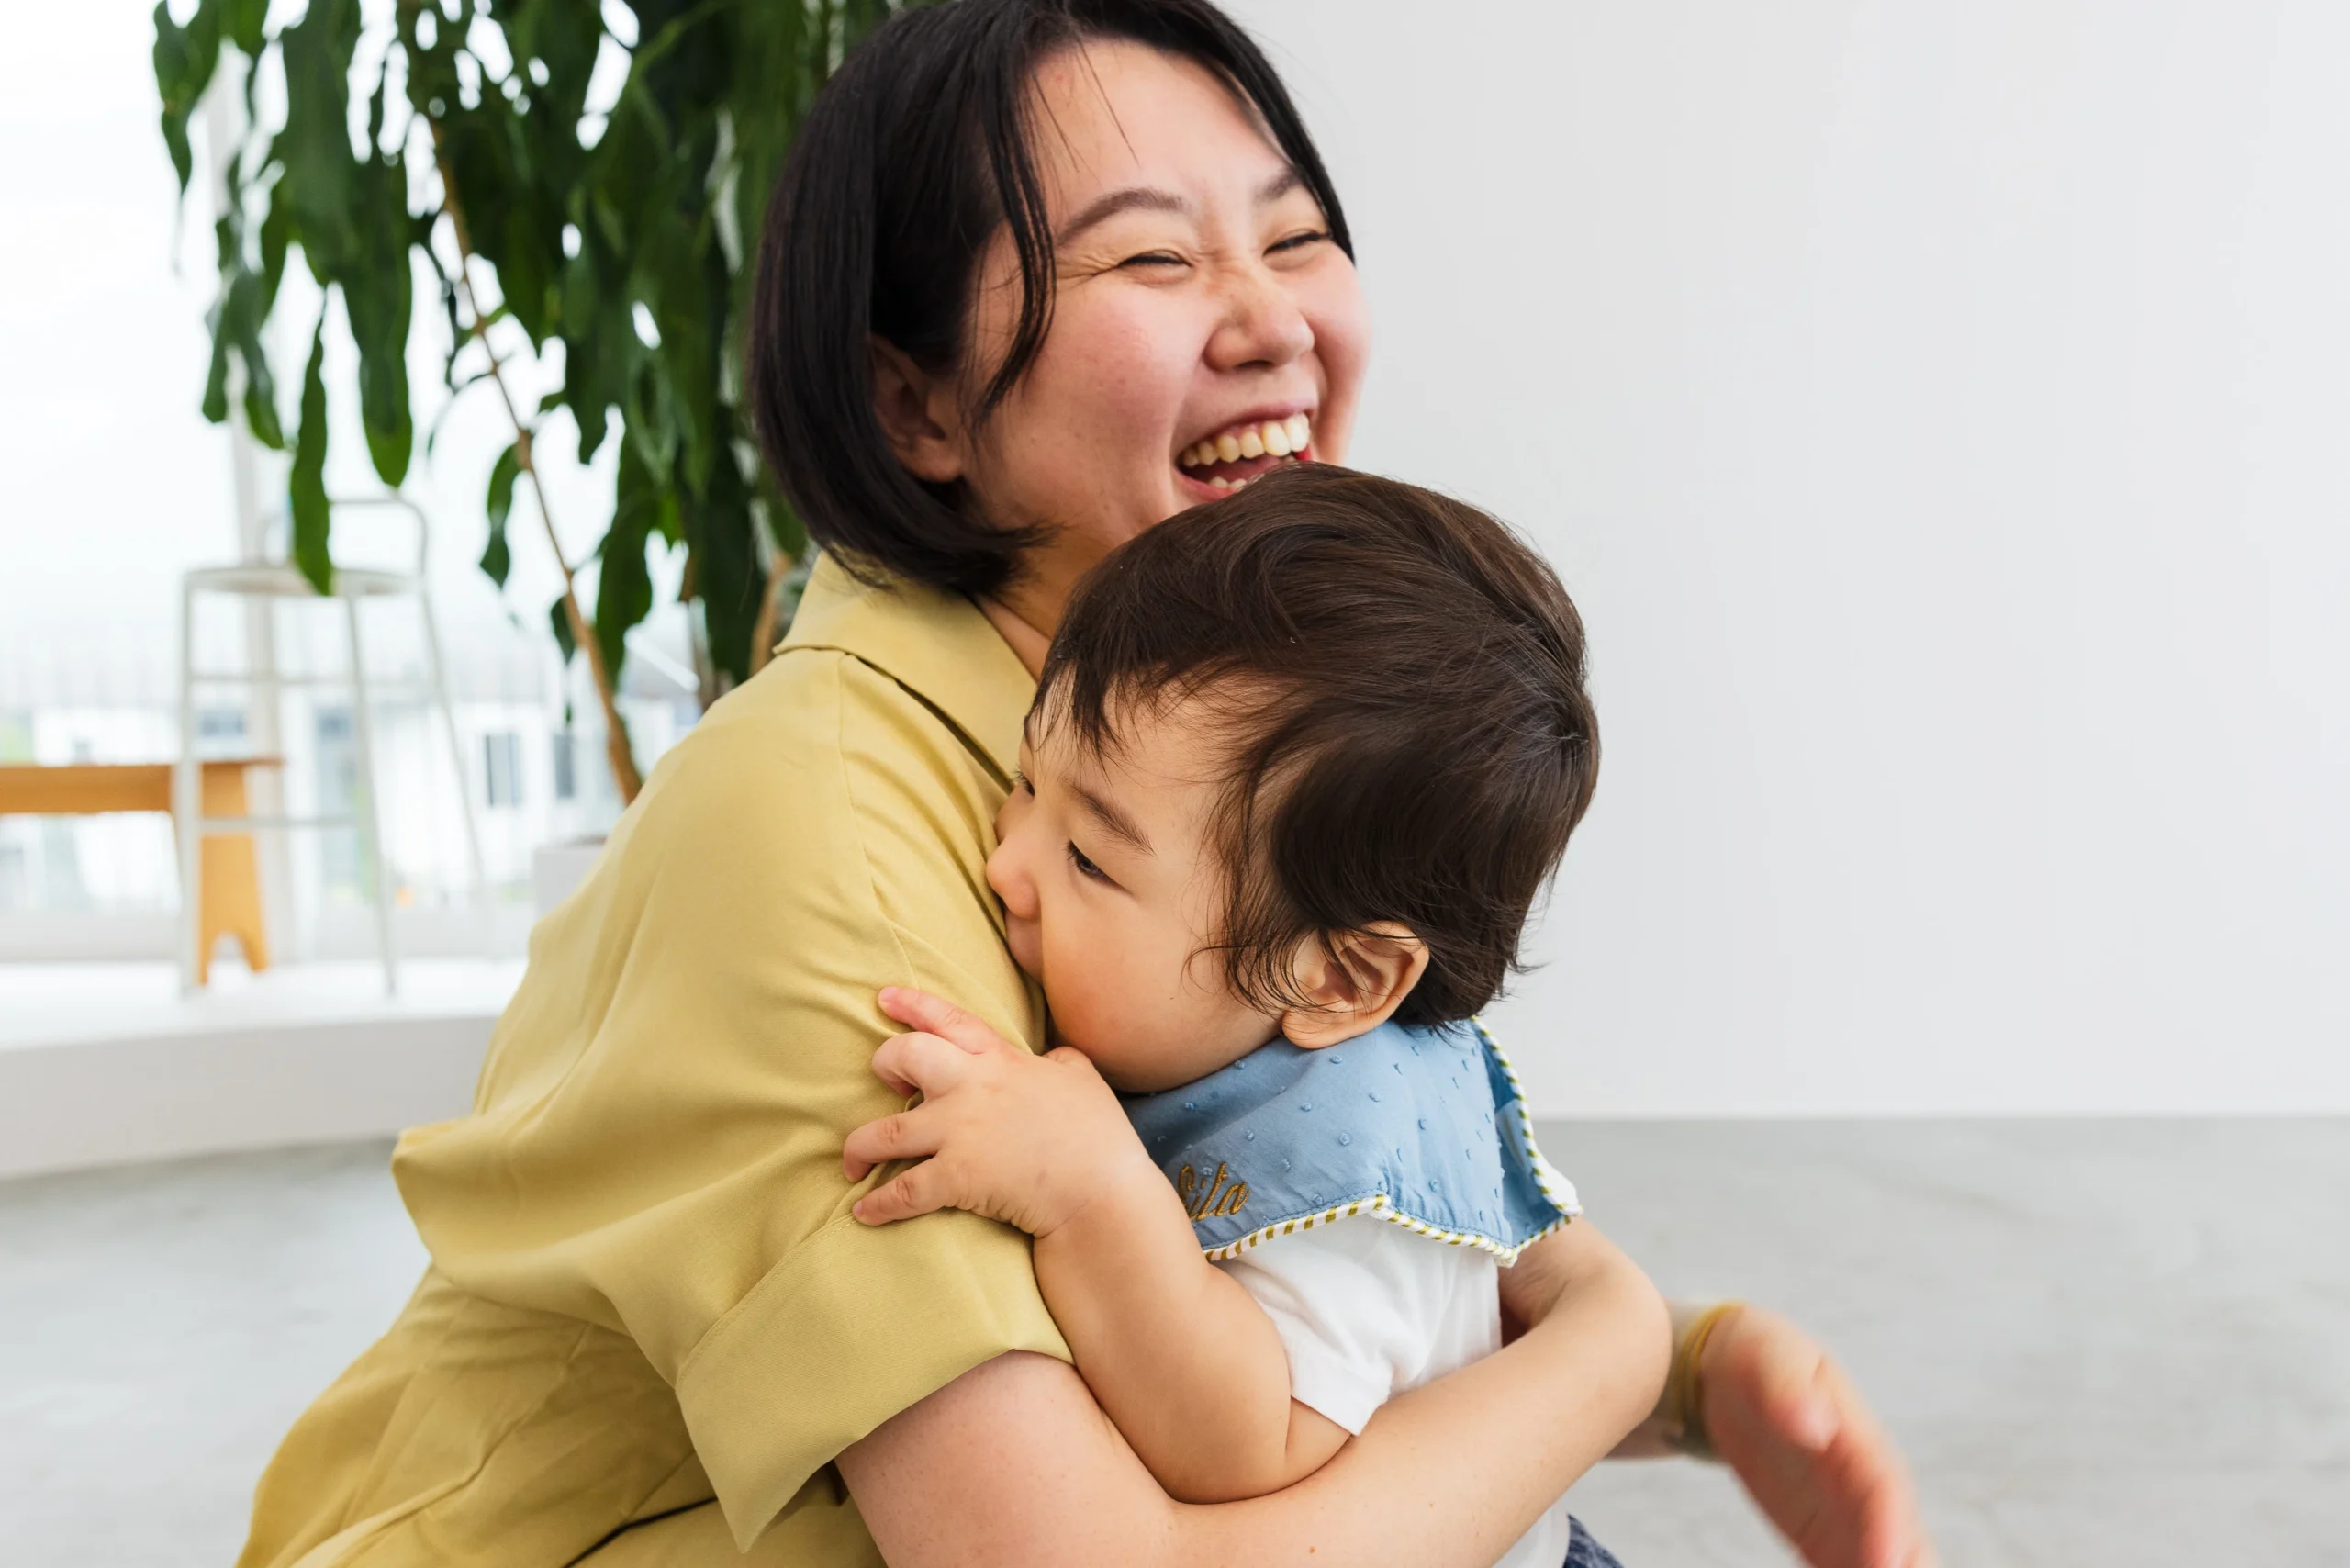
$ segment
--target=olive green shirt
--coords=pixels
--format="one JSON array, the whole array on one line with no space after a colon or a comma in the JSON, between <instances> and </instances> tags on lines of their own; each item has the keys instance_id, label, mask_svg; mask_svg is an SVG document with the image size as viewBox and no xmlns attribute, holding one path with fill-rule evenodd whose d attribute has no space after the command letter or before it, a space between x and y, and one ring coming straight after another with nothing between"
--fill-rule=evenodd
<instances>
[{"instance_id":1,"label":"olive green shirt","mask_svg":"<svg viewBox=\"0 0 2350 1568\"><path fill-rule=\"evenodd\" d=\"M912 983L955 1000L1031 1048L1041 1035L1041 998L1009 958L984 868L1034 683L1007 646L968 601L916 588L873 589L820 560L784 649L663 759L579 891L536 927L522 984L495 1029L471 1114L406 1134L392 1166L432 1264L399 1320L300 1418L262 1481L243 1564L538 1564L725 1561L832 1565L878 1561L831 1460L890 1416L1007 1350L1069 1355L1035 1287L1025 1237L958 1211L870 1229L848 1215L853 1190L839 1165L845 1134L903 1103L871 1074L868 1058L895 1027L875 1007L883 984Z\"/></svg>"}]
</instances>

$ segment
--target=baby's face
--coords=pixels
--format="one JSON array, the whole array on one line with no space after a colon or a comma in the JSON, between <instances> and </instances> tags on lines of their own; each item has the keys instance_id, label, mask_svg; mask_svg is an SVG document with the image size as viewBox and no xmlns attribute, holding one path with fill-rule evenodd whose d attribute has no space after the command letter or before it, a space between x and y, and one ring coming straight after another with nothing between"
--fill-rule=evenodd
<instances>
[{"instance_id":1,"label":"baby's face","mask_svg":"<svg viewBox=\"0 0 2350 1568\"><path fill-rule=\"evenodd\" d=\"M1217 751L1181 706L1163 715L1132 715L1113 756L1095 757L1061 724L1034 719L1020 756L1023 775L997 818L999 846L988 861L988 879L1004 904L1012 956L1046 989L1056 1043L1082 1050L1114 1087L1133 1092L1165 1089L1213 1072L1275 1037L1280 1021L1230 994L1220 954L1206 950L1220 928L1228 883L1208 831L1217 791L1210 762Z\"/></svg>"}]
</instances>

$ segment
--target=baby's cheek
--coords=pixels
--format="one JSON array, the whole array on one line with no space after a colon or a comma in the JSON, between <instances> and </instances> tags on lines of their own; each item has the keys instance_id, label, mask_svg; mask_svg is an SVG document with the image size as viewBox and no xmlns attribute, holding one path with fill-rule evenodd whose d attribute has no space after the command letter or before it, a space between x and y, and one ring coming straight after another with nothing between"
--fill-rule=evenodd
<instances>
[{"instance_id":1,"label":"baby's cheek","mask_svg":"<svg viewBox=\"0 0 2350 1568\"><path fill-rule=\"evenodd\" d=\"M1106 1040L1114 1036L1111 989L1088 953L1069 943L1047 942L1043 958L1043 977L1057 1040L1093 1056Z\"/></svg>"},{"instance_id":2,"label":"baby's cheek","mask_svg":"<svg viewBox=\"0 0 2350 1568\"><path fill-rule=\"evenodd\" d=\"M1053 1044L1070 1047L1084 1054L1112 1086L1121 1090L1163 1087L1162 1050L1150 1034L1155 1020L1131 998L1112 995L1096 987L1055 1002L1052 1018Z\"/></svg>"}]
</instances>

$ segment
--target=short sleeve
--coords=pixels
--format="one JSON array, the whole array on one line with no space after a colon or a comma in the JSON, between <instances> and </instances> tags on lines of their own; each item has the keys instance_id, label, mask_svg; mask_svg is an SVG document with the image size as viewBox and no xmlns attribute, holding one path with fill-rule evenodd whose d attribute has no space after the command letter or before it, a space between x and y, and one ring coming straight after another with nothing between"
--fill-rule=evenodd
<instances>
[{"instance_id":1,"label":"short sleeve","mask_svg":"<svg viewBox=\"0 0 2350 1568\"><path fill-rule=\"evenodd\" d=\"M1292 1396L1351 1433L1360 1433L1376 1409L1392 1396L1498 1346L1498 1280L1491 1258L1476 1249L1440 1246L1370 1215L1360 1215L1275 1238L1217 1264L1244 1286L1270 1318L1289 1358Z\"/></svg>"},{"instance_id":2,"label":"short sleeve","mask_svg":"<svg viewBox=\"0 0 2350 1568\"><path fill-rule=\"evenodd\" d=\"M436 1267L464 1291L623 1331L669 1384L737 1540L746 1547L818 1468L894 1414L1005 1350L1068 1354L1035 1287L1026 1238L957 1211L873 1229L849 1216L853 1189L839 1167L847 1132L903 1104L870 1073L871 1053L896 1028L875 1007L881 985L912 983L956 1000L1016 1041L1038 1037L1041 1002L1006 955L983 869L1002 785L985 758L928 704L875 668L832 648L790 650L719 705L660 764L581 890L534 931L525 980L495 1031L473 1114L405 1137L394 1170Z\"/></svg>"}]
</instances>

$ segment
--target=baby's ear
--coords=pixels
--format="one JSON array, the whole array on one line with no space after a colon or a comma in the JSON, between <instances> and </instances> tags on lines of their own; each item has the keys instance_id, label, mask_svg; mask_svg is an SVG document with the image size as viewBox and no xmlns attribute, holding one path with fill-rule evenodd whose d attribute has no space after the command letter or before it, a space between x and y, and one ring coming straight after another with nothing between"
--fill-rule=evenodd
<instances>
[{"instance_id":1,"label":"baby's ear","mask_svg":"<svg viewBox=\"0 0 2350 1568\"><path fill-rule=\"evenodd\" d=\"M1429 960L1427 947L1407 927L1382 921L1363 931L1331 934L1303 943L1296 962L1296 992L1304 1004L1285 1011L1281 1019L1281 1034L1300 1048L1314 1049L1339 1044L1368 1032L1389 1019L1422 977Z\"/></svg>"}]
</instances>

